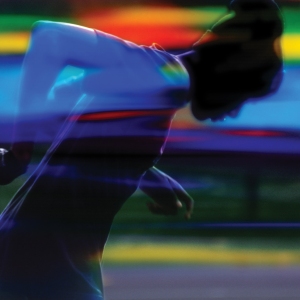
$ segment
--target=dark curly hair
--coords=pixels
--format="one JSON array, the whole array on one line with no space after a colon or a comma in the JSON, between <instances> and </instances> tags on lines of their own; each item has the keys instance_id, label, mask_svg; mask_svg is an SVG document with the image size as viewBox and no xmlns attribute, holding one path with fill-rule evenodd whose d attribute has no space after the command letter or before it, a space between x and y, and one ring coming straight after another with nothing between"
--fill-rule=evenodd
<instances>
[{"instance_id":1,"label":"dark curly hair","mask_svg":"<svg viewBox=\"0 0 300 300\"><path fill-rule=\"evenodd\" d=\"M215 111L216 116L219 111L228 111L233 109L248 98L261 97L276 91L281 81L283 68L279 38L283 31L283 24L279 7L271 0L237 0L231 2L230 8L234 11L234 16L224 21L218 22L207 34L211 36L210 42L199 42L194 48L194 54L189 57L188 67L191 75L191 91L192 109L196 118L199 111Z\"/></svg>"}]
</instances>

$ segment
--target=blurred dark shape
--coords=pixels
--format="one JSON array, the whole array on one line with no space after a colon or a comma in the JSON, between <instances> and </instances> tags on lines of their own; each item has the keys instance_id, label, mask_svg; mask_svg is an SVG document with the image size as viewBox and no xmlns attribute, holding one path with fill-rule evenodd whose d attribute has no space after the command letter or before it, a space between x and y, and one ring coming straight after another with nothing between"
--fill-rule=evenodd
<instances>
[{"instance_id":1,"label":"blurred dark shape","mask_svg":"<svg viewBox=\"0 0 300 300\"><path fill-rule=\"evenodd\" d=\"M226 0L183 0L172 0L172 4L173 3L180 6L207 6L224 5L228 5L228 1ZM299 2L294 0L277 0L276 2L280 4L291 5L299 5Z\"/></svg>"},{"instance_id":2,"label":"blurred dark shape","mask_svg":"<svg viewBox=\"0 0 300 300\"><path fill-rule=\"evenodd\" d=\"M272 1L241 0L231 2L231 9L235 12L223 18L195 44L196 53L193 59L195 76L192 85L194 96L193 107L194 111L208 111L213 110L228 111L233 109L249 98L262 97L275 92L281 83L283 71L283 67L280 43L279 39L283 31L283 23L281 14L277 5Z\"/></svg>"},{"instance_id":3,"label":"blurred dark shape","mask_svg":"<svg viewBox=\"0 0 300 300\"><path fill-rule=\"evenodd\" d=\"M156 4L161 5L164 1L152 0L126 0L128 1L114 0L101 1L95 0L54 0L50 1L32 0L18 0L14 1L8 0L0 0L1 10L1 14L32 14L50 16L48 15L59 16L63 16L68 15L73 12L79 12L83 10L89 10L106 6L116 6L139 5L151 5ZM182 7L189 6L203 6L228 5L228 0L173 0L164 2L171 3ZM299 5L299 1L287 0L278 0L276 3L288 5Z\"/></svg>"},{"instance_id":4,"label":"blurred dark shape","mask_svg":"<svg viewBox=\"0 0 300 300\"><path fill-rule=\"evenodd\" d=\"M8 151L0 147L0 185L6 185L10 183L16 178L23 174L27 171L27 164L23 163L15 157L12 151Z\"/></svg>"},{"instance_id":5,"label":"blurred dark shape","mask_svg":"<svg viewBox=\"0 0 300 300\"><path fill-rule=\"evenodd\" d=\"M29 15L62 16L70 14L71 8L70 3L65 0L53 0L49 1L31 0L19 0L15 1L7 0L0 0L1 14L22 14Z\"/></svg>"}]
</instances>

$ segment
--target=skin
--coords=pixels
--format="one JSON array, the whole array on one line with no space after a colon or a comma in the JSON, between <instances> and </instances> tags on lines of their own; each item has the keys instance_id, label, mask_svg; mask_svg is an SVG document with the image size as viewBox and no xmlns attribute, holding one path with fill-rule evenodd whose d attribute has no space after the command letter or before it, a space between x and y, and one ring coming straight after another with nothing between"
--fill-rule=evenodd
<instances>
[{"instance_id":1,"label":"skin","mask_svg":"<svg viewBox=\"0 0 300 300\"><path fill-rule=\"evenodd\" d=\"M53 87L59 74L64 67L70 65L84 69L85 73L83 94L99 94L104 89L97 90L95 76L101 76L103 70L107 70L113 80L115 72L123 62L124 58L135 54L135 45L104 33L97 35L94 30L71 24L42 21L35 24L32 33L30 45L23 64L21 83L19 94L19 108L26 120L30 120L30 114L37 109L43 109L49 92ZM115 203L108 198L102 197L103 201L98 202L98 198L107 188L112 195L117 191L115 199L126 200L134 191L137 186L153 200L146 205L151 213L162 215L175 215L185 205L185 218L190 219L193 209L193 200L178 182L156 168L147 166L137 177L133 187L127 180L121 189L127 194L118 195L119 189L114 189L106 182L90 180L89 172L71 181L67 175L58 179L54 176L55 185L49 186L49 178L46 173L40 176L29 192L29 199L33 204L25 201L18 213L18 218L22 221L22 213L26 222L26 216L32 216L32 207L51 207L50 211L43 209L43 221L45 216L52 220L54 211L55 219L60 215L64 221L69 212L68 207L65 211L53 210L53 200L57 207L65 203L65 199L61 198L55 203L52 191L45 193L41 186L58 191L57 196L64 197L63 193L65 186L72 185L70 191L75 187L74 182L78 183L80 193L75 195L71 199L81 203L83 198L88 199L86 207L82 206L87 215L76 207L70 206L75 215L77 226L78 218L90 217L99 219L98 211L102 213L102 225L110 225L113 219L111 215L106 216L107 208L115 212L119 209L114 207ZM103 248L107 236L102 236L99 247L99 232L93 233L96 228L92 227L91 234L85 234L84 230L81 237L76 231L53 230L57 235L52 236L53 240L48 241L46 236L46 244L58 251L56 256L52 257L55 266L59 267L73 278L77 273L73 271L69 272L70 265L89 276L95 274L90 269L88 258L93 254L98 255L96 260L100 261ZM177 57L186 68L191 82L189 94L193 115L199 120L223 118L227 114L234 116L238 113L238 109L246 99L242 98L223 106L210 108L205 110L198 109L194 96L194 80L193 65L198 59L196 51L188 51ZM17 121L15 132L15 140L12 145L12 152L19 161L26 164L30 162L36 131L35 124L22 127L22 122ZM15 263L16 257L12 250L5 263L4 276L14 276L14 270L20 270L20 263L23 267L22 277L27 271L22 255ZM155 82L144 80L139 81L145 85L141 91L145 95L153 86L161 88L174 88L165 81L161 81L154 75ZM125 85L126 92L135 91L138 78L124 67L122 75L131 75L135 80L128 81L129 85ZM22 234L9 236L11 249L15 251L26 237ZM146 73L153 71L153 61L147 60L140 60ZM44 236L40 234L39 230L35 230L33 234L28 235L32 238L32 243ZM218 49L223 42L227 45L228 40L222 41L202 46ZM83 162L77 160L77 166L85 165L91 170L90 166L96 162L90 160L88 165L85 156ZM122 171L132 170L130 165L129 168L105 168L105 171ZM48 253L41 252L47 258L36 257L51 264ZM201 68L202 75L209 73L212 61L208 59L209 65L204 72ZM32 257L32 251L25 246L25 257ZM61 242L71 263L69 264L61 250ZM40 274L44 273L43 263L36 266ZM43 243L38 242L36 251L43 248ZM89 192L82 197L85 186L89 188ZM41 209L35 210L37 216L41 218ZM40 204L40 192L46 200ZM234 54L228 53L229 59L235 60ZM233 67L230 61L229 66L223 65L224 69ZM86 287L85 282L81 281L83 291ZM50 273L57 274L50 265ZM120 82L116 81L116 88L120 88ZM102 165L98 164L97 171L101 170ZM0 155L5 156L5 151L0 151ZM109 230L105 229L103 235L108 234ZM212 72L212 83L216 73ZM101 203L99 211L94 210ZM112 55L112 53L122 53L122 55ZM243 60L245 52L241 51ZM34 277L36 272L29 274ZM207 56L211 59L210 51ZM122 177L128 179L127 175ZM14 210L13 204L10 208ZM15 269L10 267L15 265ZM63 278L60 282L65 282ZM132 101L136 100L133 96ZM113 204L112 208L108 207Z\"/></svg>"},{"instance_id":2,"label":"skin","mask_svg":"<svg viewBox=\"0 0 300 300\"><path fill-rule=\"evenodd\" d=\"M106 35L103 35L102 40L103 47L99 49L99 42L94 30L84 27L72 24L42 21L38 21L33 27L30 44L23 63L22 76L19 97L19 109L23 114L30 113L37 103L39 103L41 98L47 99L48 91L52 88L59 73L64 66L71 65L85 69L87 73L97 70L110 69L117 67L119 62L111 56L112 47L119 47L124 41L114 36L107 35L111 38L109 43ZM148 208L153 214L175 215L185 204L186 212L185 217L190 219L193 208L193 200L181 186L173 179L164 173L152 167L142 178L139 188L152 198L154 202L148 203ZM15 140L11 148L16 158L24 163L30 162L34 144L32 141L21 141L21 137L24 135L22 126L16 126L15 133ZM149 186L145 183L150 181L155 182L155 188ZM31 136L35 136L35 129L32 129ZM43 69L47 63L47 72ZM89 86L88 81L85 86Z\"/></svg>"},{"instance_id":3,"label":"skin","mask_svg":"<svg viewBox=\"0 0 300 300\"><path fill-rule=\"evenodd\" d=\"M72 65L84 69L86 73L85 85L87 89L92 87L93 93L97 93L97 86L94 82L101 80L101 70L116 70L124 57L115 57L112 53L123 45L124 41L114 36L104 34L100 36L100 43L103 47L99 47L99 39L94 30L81 26L70 24L45 21L38 21L33 27L30 45L24 61L19 97L19 108L22 114L30 113L37 103L41 103L40 99L46 99L49 91L54 84L59 72L67 65ZM243 45L240 51L241 60L234 55L230 54L227 59L219 68L223 72L229 71L234 67L243 70L251 67L256 64L261 65L259 59L269 55L261 55L262 48L268 54L273 50L279 59L281 55L279 38L267 40L252 41L243 30L236 35L227 35L231 25L231 16L222 19L213 29L213 37L207 44L205 40L211 31L198 41L195 45L214 50L237 42ZM152 190L141 182L140 187L147 194L154 199L155 203L147 206L152 213L163 214L172 214L182 207L182 201L185 205L187 218L191 215L193 206L191 197L186 197L186 193L181 186L172 182L166 174L152 167L143 177L145 181L156 181L156 191ZM176 56L186 68L191 82L189 96L192 112L195 118L201 121L209 119L214 121L223 120L227 117L236 117L247 97L241 97L227 103L221 107L214 107L207 109L198 109L193 93L194 75L192 71L193 65L200 60L196 51L192 50ZM16 158L24 163L30 162L34 142L20 139L24 134L22 126L16 126L15 141L11 148ZM250 66L245 65L245 57L253 57ZM240 11L240 15L235 22L243 24L243 15ZM30 134L34 137L35 129L25 128L31 130ZM126 54L134 56L134 50ZM128 91L132 90L135 86L128 86ZM261 73L260 78L264 79L265 74ZM270 1L271 11L274 3ZM47 73L43 68L47 64ZM163 202L161 198L170 199ZM125 45L130 47L130 41ZM100 92L106 87L101 87ZM255 51L259 50L259 56ZM210 56L204 59L211 59ZM276 19L276 15L271 15ZM114 78L113 71L111 75ZM244 80L252 80L247 78Z\"/></svg>"}]
</instances>

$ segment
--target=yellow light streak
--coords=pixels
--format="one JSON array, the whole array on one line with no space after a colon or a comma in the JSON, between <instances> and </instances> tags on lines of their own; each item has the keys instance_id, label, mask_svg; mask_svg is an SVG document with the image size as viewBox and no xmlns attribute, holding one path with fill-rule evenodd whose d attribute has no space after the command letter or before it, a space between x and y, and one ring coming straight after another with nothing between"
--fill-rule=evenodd
<instances>
[{"instance_id":1,"label":"yellow light streak","mask_svg":"<svg viewBox=\"0 0 300 300\"><path fill-rule=\"evenodd\" d=\"M290 60L299 60L300 58L300 34L291 34L283 36L282 41L282 46L283 52L285 59Z\"/></svg>"},{"instance_id":2,"label":"yellow light streak","mask_svg":"<svg viewBox=\"0 0 300 300\"><path fill-rule=\"evenodd\" d=\"M0 36L0 53L3 54L21 54L25 52L27 48L29 39L29 32L16 32L12 33L1 33Z\"/></svg>"},{"instance_id":3,"label":"yellow light streak","mask_svg":"<svg viewBox=\"0 0 300 300\"><path fill-rule=\"evenodd\" d=\"M110 263L162 263L201 264L222 264L245 265L274 265L283 266L300 264L300 255L298 251L278 250L263 250L241 249L232 249L219 247L190 245L184 246L180 245L156 244L119 244L117 245L107 246L103 258L105 262Z\"/></svg>"}]
</instances>

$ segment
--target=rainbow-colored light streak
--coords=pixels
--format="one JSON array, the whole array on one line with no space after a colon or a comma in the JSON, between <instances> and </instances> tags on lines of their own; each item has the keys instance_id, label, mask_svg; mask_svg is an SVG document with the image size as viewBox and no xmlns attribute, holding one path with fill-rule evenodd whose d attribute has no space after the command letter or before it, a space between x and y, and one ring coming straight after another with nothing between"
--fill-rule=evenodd
<instances>
[{"instance_id":1,"label":"rainbow-colored light streak","mask_svg":"<svg viewBox=\"0 0 300 300\"><path fill-rule=\"evenodd\" d=\"M202 34L209 27L222 15L226 12L226 7L211 7L183 8L170 6L170 7L141 6L137 7L131 7L108 9L86 13L68 18L47 18L54 21L70 22L104 31L134 42L138 44L149 45L155 42L168 49L178 49L191 46ZM41 19L45 19L45 17L33 16L2 16L0 18L0 54L23 54L26 50L28 44L30 29L34 22ZM294 7L292 8L286 7L282 9L285 21L285 33L282 39L282 43L285 61L289 63L300 63L300 8Z\"/></svg>"},{"instance_id":2,"label":"rainbow-colored light streak","mask_svg":"<svg viewBox=\"0 0 300 300\"><path fill-rule=\"evenodd\" d=\"M138 44L150 45L154 42L161 44L164 48L179 48L188 47L198 39L202 34L202 32L222 14L226 12L225 6L212 9L187 9L176 7L144 7L138 7L116 8L81 14L68 19L48 18L54 21L70 22L111 33L124 39L132 41ZM29 33L32 25L35 21L46 18L37 16L32 17L14 16L0 16L0 30L1 34L0 41L0 53L24 53L28 43Z\"/></svg>"}]
</instances>

